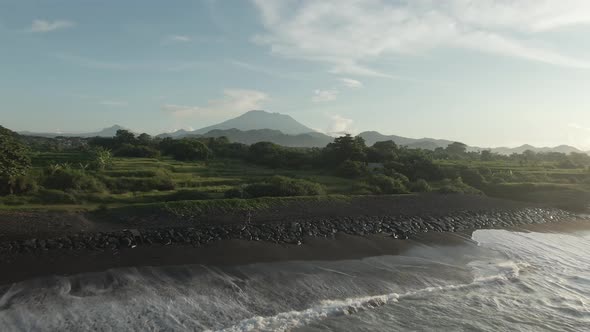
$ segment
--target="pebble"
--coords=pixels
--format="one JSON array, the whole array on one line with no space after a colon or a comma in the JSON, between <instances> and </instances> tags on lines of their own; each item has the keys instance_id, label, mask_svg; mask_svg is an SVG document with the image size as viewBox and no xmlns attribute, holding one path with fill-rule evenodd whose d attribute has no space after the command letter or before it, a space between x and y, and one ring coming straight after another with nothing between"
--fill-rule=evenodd
<instances>
[{"instance_id":1,"label":"pebble","mask_svg":"<svg viewBox=\"0 0 590 332\"><path fill-rule=\"evenodd\" d=\"M323 238L332 238L337 232L352 235L365 235L385 233L396 239L407 239L420 232L432 232L472 230L486 228L498 228L524 224L555 222L579 219L580 217L572 213L555 209L528 208L512 211L494 211L482 213L465 211L442 217L428 215L408 217L398 216L365 216L354 218L349 217L311 220L300 220L288 223L207 225L198 227L144 229L140 230L133 229L113 232L83 233L50 239L32 239L0 243L0 260L6 259L9 255L28 252L46 252L52 250L79 250L83 249L98 250L107 249L115 253L122 249L154 245L189 245L200 247L219 240L236 239L300 245L304 242L304 236Z\"/></svg>"}]
</instances>

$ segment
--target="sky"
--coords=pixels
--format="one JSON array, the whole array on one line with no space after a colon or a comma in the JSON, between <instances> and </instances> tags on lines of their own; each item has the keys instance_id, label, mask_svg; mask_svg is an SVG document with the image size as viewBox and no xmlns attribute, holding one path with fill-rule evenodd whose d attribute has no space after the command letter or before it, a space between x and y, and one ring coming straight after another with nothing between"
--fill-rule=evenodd
<instances>
[{"instance_id":1,"label":"sky","mask_svg":"<svg viewBox=\"0 0 590 332\"><path fill-rule=\"evenodd\" d=\"M49 132L87 132L118 124L138 132L154 134L182 129L198 129L256 109L288 114L309 127L328 133L374 131L402 136L444 138L482 147L515 146L527 143L537 146L571 145L590 150L590 2L586 0L245 0L174 0L166 1L144 0L0 0L0 124L10 129Z\"/></svg>"}]
</instances>

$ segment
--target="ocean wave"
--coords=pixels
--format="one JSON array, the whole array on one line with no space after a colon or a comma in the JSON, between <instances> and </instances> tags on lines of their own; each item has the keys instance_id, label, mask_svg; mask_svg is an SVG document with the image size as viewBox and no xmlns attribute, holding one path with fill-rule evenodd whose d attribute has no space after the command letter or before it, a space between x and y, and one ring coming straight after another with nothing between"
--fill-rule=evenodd
<instances>
[{"instance_id":1,"label":"ocean wave","mask_svg":"<svg viewBox=\"0 0 590 332\"><path fill-rule=\"evenodd\" d=\"M494 264L487 262L475 262L471 264L474 271L474 279L471 283L428 287L403 293L392 293L380 295L333 300L325 300L305 310L284 312L273 316L264 317L258 316L246 319L230 327L220 330L224 332L269 331L285 331L304 326L316 321L331 317L354 314L358 312L378 308L404 299L422 296L429 293L470 289L480 287L489 283L512 281L518 278L522 269L530 266L524 262L501 261ZM499 273L491 275L483 275L488 271L494 269Z\"/></svg>"}]
</instances>

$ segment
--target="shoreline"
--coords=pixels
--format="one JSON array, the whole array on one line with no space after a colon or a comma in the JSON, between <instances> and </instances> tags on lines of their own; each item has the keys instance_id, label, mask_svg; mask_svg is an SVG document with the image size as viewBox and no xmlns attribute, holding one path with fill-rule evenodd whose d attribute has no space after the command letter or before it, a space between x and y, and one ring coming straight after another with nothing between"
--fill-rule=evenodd
<instances>
[{"instance_id":1,"label":"shoreline","mask_svg":"<svg viewBox=\"0 0 590 332\"><path fill-rule=\"evenodd\" d=\"M35 214L19 220L22 227L27 227L29 233L17 228L12 238L5 233L0 248L0 285L48 275L66 275L89 272L95 272L124 267L196 264L219 265L235 265L284 260L328 260L364 257L398 253L422 239L452 244L452 237L469 236L473 230L495 228L524 230L539 225L551 229L552 222L568 224L581 217L569 212L522 203L475 196L450 195L446 196L424 195L357 199L347 203L313 204L302 210L302 203L259 211L250 216L249 223L243 220L245 214L210 215L201 220L190 222L181 219L164 221L165 216L153 217L147 221L136 217L128 221L115 223L94 219L87 215L70 214L61 219L59 213L35 220ZM57 232L43 232L44 228L51 229L51 220L57 220L66 226L56 228ZM24 239L26 234L36 234L36 238ZM35 228L36 222L41 230Z\"/></svg>"}]
</instances>

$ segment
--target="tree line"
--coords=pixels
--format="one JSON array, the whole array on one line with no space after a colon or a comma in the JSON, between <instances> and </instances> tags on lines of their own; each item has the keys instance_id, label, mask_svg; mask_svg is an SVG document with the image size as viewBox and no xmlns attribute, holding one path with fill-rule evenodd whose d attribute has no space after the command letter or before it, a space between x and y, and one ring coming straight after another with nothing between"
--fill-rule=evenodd
<instances>
[{"instance_id":1,"label":"tree line","mask_svg":"<svg viewBox=\"0 0 590 332\"><path fill-rule=\"evenodd\" d=\"M131 183L130 179L116 183L105 178L101 181L95 181L94 177L85 176L85 171L99 172L109 168L115 157L159 158L166 156L181 161L205 161L217 158L229 158L276 169L301 169L316 170L345 178L359 179L360 192L375 193L400 193L412 191L429 191L431 181L443 181L443 191L471 191L470 187L482 188L488 182L500 183L514 174L493 174L488 168L474 169L467 167L442 167L436 160L495 161L516 161L522 164L555 163L562 168L576 168L590 166L590 158L587 154L537 153L531 151L505 156L486 151L468 152L465 144L457 142L436 150L410 149L390 141L384 141L368 146L362 137L347 135L336 138L324 148L293 148L281 146L270 142L261 142L250 145L232 142L225 137L210 138L198 137L188 137L180 139L153 137L145 133L138 135L126 130L119 130L114 137L74 138L58 138L54 139L22 137L0 126L0 193L8 194L26 190L35 182L25 176L31 167L30 150L43 151L59 148L82 150L89 155L88 161L74 167L68 164L49 164L37 181L47 187L60 189L99 190L105 186L110 190L159 189L173 188L173 184L164 172L154 177L153 183ZM228 197L260 196L263 188L268 189L272 185L277 188L287 183L294 188L295 184L284 179L269 179L266 183L228 193ZM306 183L298 183L299 192L323 192L322 188L316 188Z\"/></svg>"}]
</instances>

